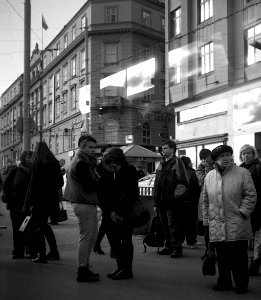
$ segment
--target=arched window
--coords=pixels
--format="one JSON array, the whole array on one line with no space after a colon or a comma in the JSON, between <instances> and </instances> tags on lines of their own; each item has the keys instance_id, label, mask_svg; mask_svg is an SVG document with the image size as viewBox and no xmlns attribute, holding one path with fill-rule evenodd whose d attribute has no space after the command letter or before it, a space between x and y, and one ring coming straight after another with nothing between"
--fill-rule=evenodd
<instances>
[{"instance_id":1,"label":"arched window","mask_svg":"<svg viewBox=\"0 0 261 300\"><path fill-rule=\"evenodd\" d=\"M143 144L150 144L151 140L150 127L150 126L147 122L143 124Z\"/></svg>"},{"instance_id":2,"label":"arched window","mask_svg":"<svg viewBox=\"0 0 261 300\"><path fill-rule=\"evenodd\" d=\"M169 139L169 131L167 126L165 125L164 125L161 130L161 134L162 142L164 142Z\"/></svg>"}]
</instances>

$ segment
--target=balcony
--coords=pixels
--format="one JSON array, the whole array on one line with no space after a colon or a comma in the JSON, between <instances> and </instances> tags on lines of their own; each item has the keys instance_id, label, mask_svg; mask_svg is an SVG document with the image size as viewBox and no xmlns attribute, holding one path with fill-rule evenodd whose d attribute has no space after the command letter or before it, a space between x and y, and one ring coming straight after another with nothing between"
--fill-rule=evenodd
<instances>
[{"instance_id":1,"label":"balcony","mask_svg":"<svg viewBox=\"0 0 261 300\"><path fill-rule=\"evenodd\" d=\"M109 96L105 97L101 97L98 102L100 109L111 108L119 108L123 106L123 104L124 98L120 96Z\"/></svg>"}]
</instances>

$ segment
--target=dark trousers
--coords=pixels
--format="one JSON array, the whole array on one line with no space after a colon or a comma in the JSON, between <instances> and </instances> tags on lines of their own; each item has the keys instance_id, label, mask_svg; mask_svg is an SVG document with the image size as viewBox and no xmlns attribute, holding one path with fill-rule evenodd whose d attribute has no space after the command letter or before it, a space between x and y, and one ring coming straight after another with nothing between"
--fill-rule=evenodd
<instances>
[{"instance_id":1,"label":"dark trousers","mask_svg":"<svg viewBox=\"0 0 261 300\"><path fill-rule=\"evenodd\" d=\"M185 213L183 225L184 233L184 242L186 239L187 244L190 245L195 245L197 242L197 230L198 210L198 204L196 203L186 203L185 201L184 206L184 211Z\"/></svg>"},{"instance_id":2,"label":"dark trousers","mask_svg":"<svg viewBox=\"0 0 261 300\"><path fill-rule=\"evenodd\" d=\"M100 244L105 235L107 231L107 229L108 217L102 216L101 224L100 225L98 234L97 239L95 245L95 247L100 247Z\"/></svg>"},{"instance_id":3,"label":"dark trousers","mask_svg":"<svg viewBox=\"0 0 261 300\"><path fill-rule=\"evenodd\" d=\"M127 270L131 270L132 268L133 254L133 246L132 241L133 227L128 224L123 223L119 224L117 224L111 221L108 221L107 226L108 224L107 234L109 241L110 239L111 249L117 261L119 267L124 269Z\"/></svg>"},{"instance_id":4,"label":"dark trousers","mask_svg":"<svg viewBox=\"0 0 261 300\"><path fill-rule=\"evenodd\" d=\"M13 253L15 255L19 255L23 256L25 251L25 236L24 232L20 232L19 229L25 218L25 214L21 213L20 211L14 210L10 210L10 215L12 224L13 232L13 248L14 246Z\"/></svg>"},{"instance_id":5,"label":"dark trousers","mask_svg":"<svg viewBox=\"0 0 261 300\"><path fill-rule=\"evenodd\" d=\"M218 284L224 286L232 286L231 271L233 276L234 281L237 288L247 288L249 282L248 267L248 240L243 240L241 241L223 242L219 242L213 243L216 249L218 266L219 275L218 280Z\"/></svg>"},{"instance_id":6,"label":"dark trousers","mask_svg":"<svg viewBox=\"0 0 261 300\"><path fill-rule=\"evenodd\" d=\"M176 251L182 251L182 245L184 238L184 223L183 218L184 220L183 211L184 211L183 204L179 204L174 207L163 208L159 208L159 214L162 225L164 231L165 239L165 247L171 248Z\"/></svg>"},{"instance_id":7,"label":"dark trousers","mask_svg":"<svg viewBox=\"0 0 261 300\"><path fill-rule=\"evenodd\" d=\"M34 223L33 227L31 231L31 248L30 246L31 255L35 257L38 253L41 257L46 255L46 250L45 237L47 241L50 249L50 251L54 252L57 251L57 245L56 241L55 236L51 227L48 223L48 214L45 214L41 215L33 215Z\"/></svg>"}]
</instances>

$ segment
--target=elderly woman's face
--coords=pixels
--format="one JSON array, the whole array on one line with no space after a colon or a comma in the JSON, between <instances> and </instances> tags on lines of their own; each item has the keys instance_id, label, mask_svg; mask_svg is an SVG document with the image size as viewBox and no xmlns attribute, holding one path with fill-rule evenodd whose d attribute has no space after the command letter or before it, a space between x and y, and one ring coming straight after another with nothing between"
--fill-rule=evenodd
<instances>
[{"instance_id":1,"label":"elderly woman's face","mask_svg":"<svg viewBox=\"0 0 261 300\"><path fill-rule=\"evenodd\" d=\"M251 164L254 159L254 155L251 149L249 148L246 149L241 152L241 157L244 163L247 164Z\"/></svg>"},{"instance_id":2,"label":"elderly woman's face","mask_svg":"<svg viewBox=\"0 0 261 300\"><path fill-rule=\"evenodd\" d=\"M225 152L221 154L220 154L217 159L216 162L221 168L224 168L228 166L232 161L232 156L230 152Z\"/></svg>"}]
</instances>

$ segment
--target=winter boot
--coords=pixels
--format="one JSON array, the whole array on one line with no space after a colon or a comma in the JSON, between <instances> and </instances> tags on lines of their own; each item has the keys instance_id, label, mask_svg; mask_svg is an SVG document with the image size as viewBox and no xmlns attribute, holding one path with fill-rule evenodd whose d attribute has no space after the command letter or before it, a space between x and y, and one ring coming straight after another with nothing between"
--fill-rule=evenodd
<instances>
[{"instance_id":1,"label":"winter boot","mask_svg":"<svg viewBox=\"0 0 261 300\"><path fill-rule=\"evenodd\" d=\"M99 275L100 274L96 274L91 271L90 271L89 267L80 267L78 268L77 277L77 282L95 282L100 280Z\"/></svg>"}]
</instances>

